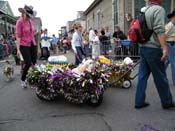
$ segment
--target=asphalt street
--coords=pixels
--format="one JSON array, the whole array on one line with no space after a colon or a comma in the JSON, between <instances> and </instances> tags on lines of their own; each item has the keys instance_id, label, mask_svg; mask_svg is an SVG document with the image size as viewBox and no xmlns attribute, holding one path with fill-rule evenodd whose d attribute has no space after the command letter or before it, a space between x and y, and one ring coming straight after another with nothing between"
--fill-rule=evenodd
<instances>
[{"instance_id":1,"label":"asphalt street","mask_svg":"<svg viewBox=\"0 0 175 131\"><path fill-rule=\"evenodd\" d=\"M68 103L62 98L61 98L54 102L45 102L38 99L35 95L35 91L29 88L27 89L22 89L20 86L20 67L15 65L13 62L10 64L14 65L15 71L14 79L10 82L6 82L3 77L1 72L2 72L3 63L1 63L0 68L0 131L175 131L175 110L162 110L159 97L154 84L151 76L148 82L147 97L147 101L150 102L151 106L145 109L137 110L134 107L134 100L137 81L137 78L132 81L132 88L128 89L114 88L108 88L104 95L104 99L102 104L98 108L91 107L85 104L83 105L75 105ZM170 66L167 71L172 93L175 100L175 87L172 86L172 82L170 72ZM70 52L67 56L70 61L73 61L73 56ZM137 73L137 68L136 68L133 73Z\"/></svg>"}]
</instances>

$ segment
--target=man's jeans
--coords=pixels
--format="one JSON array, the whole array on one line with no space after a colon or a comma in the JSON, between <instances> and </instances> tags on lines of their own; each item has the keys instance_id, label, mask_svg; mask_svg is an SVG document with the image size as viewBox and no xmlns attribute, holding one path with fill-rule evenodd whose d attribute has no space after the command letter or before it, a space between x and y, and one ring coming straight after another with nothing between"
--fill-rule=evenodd
<instances>
[{"instance_id":1,"label":"man's jeans","mask_svg":"<svg viewBox=\"0 0 175 131\"><path fill-rule=\"evenodd\" d=\"M167 62L166 61L166 66L167 68L169 63L170 61L171 65L171 69L172 75L173 84L175 87L175 43L171 44L172 43L167 43L168 49L168 54L169 52L168 56L169 54L169 59L168 60L169 62Z\"/></svg>"},{"instance_id":2,"label":"man's jeans","mask_svg":"<svg viewBox=\"0 0 175 131\"><path fill-rule=\"evenodd\" d=\"M162 106L164 106L172 104L172 96L169 87L168 79L167 78L165 66L164 62L161 61L162 54L162 50L161 48L157 48L141 47L140 50L141 61L139 69L138 82L135 101L136 106L141 106L144 104L146 96L146 93L145 93L147 86L147 81L150 75L150 73L152 73L156 87L160 97ZM153 95L152 97L154 97Z\"/></svg>"},{"instance_id":3,"label":"man's jeans","mask_svg":"<svg viewBox=\"0 0 175 131\"><path fill-rule=\"evenodd\" d=\"M67 53L67 46L63 46L64 55L65 54Z\"/></svg>"},{"instance_id":4,"label":"man's jeans","mask_svg":"<svg viewBox=\"0 0 175 131\"><path fill-rule=\"evenodd\" d=\"M77 54L75 56L75 64L78 65L82 63L84 52L82 48L83 47L76 47Z\"/></svg>"}]
</instances>

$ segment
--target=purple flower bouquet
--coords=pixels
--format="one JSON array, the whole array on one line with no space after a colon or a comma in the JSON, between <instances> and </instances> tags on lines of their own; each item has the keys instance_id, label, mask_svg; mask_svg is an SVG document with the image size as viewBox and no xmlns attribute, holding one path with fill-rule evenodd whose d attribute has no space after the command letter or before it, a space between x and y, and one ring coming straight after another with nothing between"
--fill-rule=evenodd
<instances>
[{"instance_id":1,"label":"purple flower bouquet","mask_svg":"<svg viewBox=\"0 0 175 131\"><path fill-rule=\"evenodd\" d=\"M69 68L58 68L56 67L51 69L47 69L47 67L43 65L37 66L35 66L29 70L28 77L28 82L31 86L36 88L36 94L40 99L45 100L55 100L57 96L61 95L62 96L69 102L77 104L79 104L87 102L91 105L93 106L97 106L101 104L103 98L103 94L108 85L108 80L111 74L110 72L110 68L107 67L109 66L98 62L93 62L93 66L89 69L90 66L87 66L87 68L81 68L76 70L81 70L80 73L74 71Z\"/></svg>"}]
</instances>

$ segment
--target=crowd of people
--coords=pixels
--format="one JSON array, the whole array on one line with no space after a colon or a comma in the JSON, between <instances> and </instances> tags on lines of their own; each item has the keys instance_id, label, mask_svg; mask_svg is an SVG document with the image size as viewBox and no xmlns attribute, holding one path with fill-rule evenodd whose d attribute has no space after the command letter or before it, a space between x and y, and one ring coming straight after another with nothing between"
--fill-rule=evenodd
<instances>
[{"instance_id":1,"label":"crowd of people","mask_svg":"<svg viewBox=\"0 0 175 131\"><path fill-rule=\"evenodd\" d=\"M116 45L116 49L117 49L120 45L120 40L126 40L127 36L121 31L119 26L117 26L115 31L113 34L110 32L108 27L104 28L106 29L103 28L99 31L98 31L94 29L90 28L89 31L90 32L86 31L83 32L83 28L80 32L82 39L83 52L82 54L86 57L90 57L95 58L99 56L100 55L104 55L108 57L109 55L110 50L112 50L111 41L111 39L113 39ZM72 50L73 48L72 44L73 38L67 37L69 36L64 36L60 39L53 34L51 38L48 34L48 31L49 30L45 29L38 32L33 31L34 35L35 41L38 41L36 38L39 38L39 46L36 49L37 53L37 57L43 60L47 60L50 55L50 53L57 54L62 51L65 55L67 52L67 50ZM5 39L0 38L0 50L2 50L0 54L0 59L3 59L11 54L13 55L17 64L19 64L18 51L19 51L17 45L18 41L16 36L14 35L16 34L7 35L9 36L6 40L9 42L5 42ZM22 15L23 21L25 18L23 12ZM116 50L114 52L116 56L117 54L117 50ZM77 31L76 26L74 32L76 32ZM20 12L22 11L24 12L25 8L24 10L20 10ZM29 23L32 23L32 19L31 22ZM30 5L29 8L31 8Z\"/></svg>"},{"instance_id":2,"label":"crowd of people","mask_svg":"<svg viewBox=\"0 0 175 131\"><path fill-rule=\"evenodd\" d=\"M78 57L81 58L82 58L82 55L84 55L84 57L90 57L94 59L101 55L103 55L107 57L109 57L109 55L112 50L112 45L111 41L114 41L115 47L114 55L117 55L117 48L125 48L119 43L123 40L127 40L127 36L125 35L123 31L121 31L119 26L117 26L114 33L113 32L113 36L111 32L109 32L109 27L103 28L99 31L96 30L91 28L90 27L89 32L83 32L82 26L78 23L79 24L75 24L75 33L73 34L72 41L72 47L75 53L76 55L77 53L78 52L75 52L75 47L80 47L80 46L82 47L81 51L82 49L81 53L78 53L79 54Z\"/></svg>"},{"instance_id":3,"label":"crowd of people","mask_svg":"<svg viewBox=\"0 0 175 131\"><path fill-rule=\"evenodd\" d=\"M66 36L65 36L60 39L53 34L51 38L48 34L48 30L47 29L43 29L45 30L41 31L40 35L39 33L41 39L40 40L40 47L39 45L40 49L39 51L40 53L40 59L42 59L47 60L51 53L54 55L58 55L61 51L62 52L65 54L68 52L66 51L71 49L71 40Z\"/></svg>"},{"instance_id":4,"label":"crowd of people","mask_svg":"<svg viewBox=\"0 0 175 131\"><path fill-rule=\"evenodd\" d=\"M0 60L2 60L6 57L7 57L12 54L13 54L13 52L16 46L15 41L15 35L13 33L9 33L8 35L8 39L7 37L6 39L4 35L0 35Z\"/></svg>"}]
</instances>

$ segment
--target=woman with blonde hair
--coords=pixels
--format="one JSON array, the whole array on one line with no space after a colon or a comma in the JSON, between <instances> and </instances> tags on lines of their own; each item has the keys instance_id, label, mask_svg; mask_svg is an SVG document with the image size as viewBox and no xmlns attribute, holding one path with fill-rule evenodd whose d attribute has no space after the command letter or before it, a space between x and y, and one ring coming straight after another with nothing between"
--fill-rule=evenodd
<instances>
[{"instance_id":1,"label":"woman with blonde hair","mask_svg":"<svg viewBox=\"0 0 175 131\"><path fill-rule=\"evenodd\" d=\"M20 8L18 9L21 14L22 14L21 16L18 20L16 24L16 29L17 47L17 53L18 57L20 55L23 57L24 61L24 65L22 74L21 79L21 85L24 89L25 88L27 87L26 80L27 73L29 69L32 64L35 65L37 57L37 49L34 34L35 31L33 21L32 23L32 19L36 14L35 10L34 12L32 6L29 6L25 5L24 8Z\"/></svg>"},{"instance_id":2,"label":"woman with blonde hair","mask_svg":"<svg viewBox=\"0 0 175 131\"><path fill-rule=\"evenodd\" d=\"M89 42L89 33L88 32L84 32L83 35L84 40L83 41L84 46L84 50L86 57L90 57L90 53Z\"/></svg>"}]
</instances>

